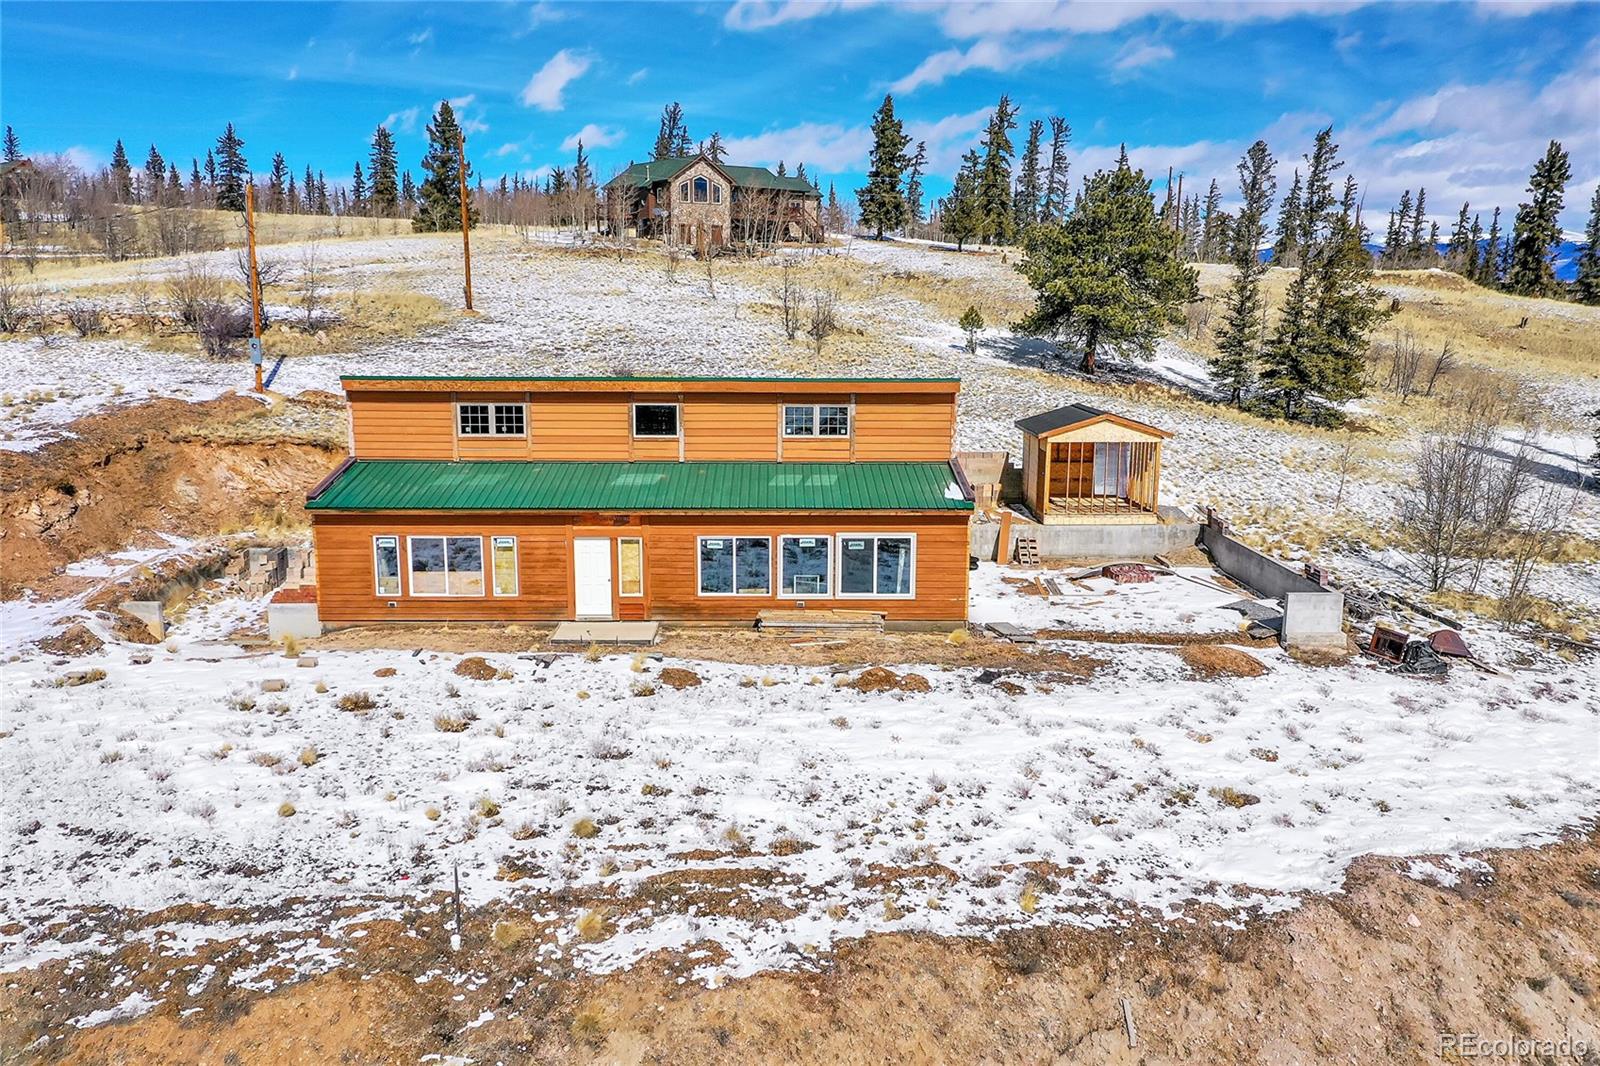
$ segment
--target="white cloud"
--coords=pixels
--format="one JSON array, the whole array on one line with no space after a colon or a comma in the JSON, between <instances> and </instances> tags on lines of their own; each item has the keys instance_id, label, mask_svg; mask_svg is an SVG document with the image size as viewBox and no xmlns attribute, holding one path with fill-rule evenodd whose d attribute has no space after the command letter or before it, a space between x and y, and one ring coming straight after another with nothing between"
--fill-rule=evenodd
<instances>
[{"instance_id":1,"label":"white cloud","mask_svg":"<svg viewBox=\"0 0 1600 1066\"><path fill-rule=\"evenodd\" d=\"M649 67L642 67L635 71L627 77L626 82L627 86L632 86L643 80L649 73Z\"/></svg>"},{"instance_id":2,"label":"white cloud","mask_svg":"<svg viewBox=\"0 0 1600 1066\"><path fill-rule=\"evenodd\" d=\"M574 151L580 141L589 149L612 146L621 142L624 137L624 132L621 128L606 127L591 122L563 140L561 144L561 151Z\"/></svg>"},{"instance_id":3,"label":"white cloud","mask_svg":"<svg viewBox=\"0 0 1600 1066\"><path fill-rule=\"evenodd\" d=\"M735 31L756 31L795 21L807 20L833 12L847 5L831 0L741 0L736 0L724 15L724 26Z\"/></svg>"},{"instance_id":4,"label":"white cloud","mask_svg":"<svg viewBox=\"0 0 1600 1066\"><path fill-rule=\"evenodd\" d=\"M1053 2L992 4L973 2L948 3L939 7L941 28L953 38L974 38L999 34L1050 31L1073 33L1099 33L1113 30L1154 15L1181 21L1228 23L1281 20L1307 14L1345 14L1371 0L1173 0L1123 0L1113 3L1084 0L1057 0Z\"/></svg>"},{"instance_id":5,"label":"white cloud","mask_svg":"<svg viewBox=\"0 0 1600 1066\"><path fill-rule=\"evenodd\" d=\"M464 135L471 135L488 131L491 126L480 118L470 118L462 117L459 122L460 127Z\"/></svg>"},{"instance_id":6,"label":"white cloud","mask_svg":"<svg viewBox=\"0 0 1600 1066\"><path fill-rule=\"evenodd\" d=\"M780 160L785 161L790 170L803 161L809 169L822 172L864 169L867 154L872 142L870 130L864 126L847 127L837 124L823 124L806 122L788 128L768 130L754 136L724 138L728 162L743 165L774 165Z\"/></svg>"},{"instance_id":7,"label":"white cloud","mask_svg":"<svg viewBox=\"0 0 1600 1066\"><path fill-rule=\"evenodd\" d=\"M563 93L567 85L585 73L592 64L592 57L569 49L562 49L555 54L529 81L520 94L520 99L523 105L547 111L558 111L564 109Z\"/></svg>"},{"instance_id":8,"label":"white cloud","mask_svg":"<svg viewBox=\"0 0 1600 1066\"><path fill-rule=\"evenodd\" d=\"M108 159L101 152L83 145L73 145L60 152L60 157L86 173L94 173L108 165Z\"/></svg>"},{"instance_id":9,"label":"white cloud","mask_svg":"<svg viewBox=\"0 0 1600 1066\"><path fill-rule=\"evenodd\" d=\"M489 154L496 158L501 158L516 153L521 150L522 146L520 142L507 142L498 147Z\"/></svg>"},{"instance_id":10,"label":"white cloud","mask_svg":"<svg viewBox=\"0 0 1600 1066\"><path fill-rule=\"evenodd\" d=\"M428 27L418 32L413 33L408 36L409 43L414 46L420 46L429 42L433 39L434 33L432 27Z\"/></svg>"},{"instance_id":11,"label":"white cloud","mask_svg":"<svg viewBox=\"0 0 1600 1066\"><path fill-rule=\"evenodd\" d=\"M290 66L286 73L286 80L291 81L297 80L299 76L299 70L298 66Z\"/></svg>"},{"instance_id":12,"label":"white cloud","mask_svg":"<svg viewBox=\"0 0 1600 1066\"><path fill-rule=\"evenodd\" d=\"M566 13L558 7L547 0L540 0L531 6L528 13L527 24L530 29L549 23L560 21L566 17Z\"/></svg>"},{"instance_id":13,"label":"white cloud","mask_svg":"<svg viewBox=\"0 0 1600 1066\"><path fill-rule=\"evenodd\" d=\"M976 42L964 51L958 48L947 49L928 56L911 72L892 83L891 90L897 93L909 93L924 85L935 85L951 77L972 69L1006 71L1059 53L1065 46L1065 40L1042 41L1030 44L1014 44L995 38L987 38Z\"/></svg>"},{"instance_id":14,"label":"white cloud","mask_svg":"<svg viewBox=\"0 0 1600 1066\"><path fill-rule=\"evenodd\" d=\"M1172 48L1164 44L1135 38L1128 41L1121 50L1113 62L1113 70L1126 74L1130 74L1144 67L1164 62L1173 58L1175 54Z\"/></svg>"},{"instance_id":15,"label":"white cloud","mask_svg":"<svg viewBox=\"0 0 1600 1066\"><path fill-rule=\"evenodd\" d=\"M415 131L421 108L416 106L391 113L379 124L390 130L410 133Z\"/></svg>"},{"instance_id":16,"label":"white cloud","mask_svg":"<svg viewBox=\"0 0 1600 1066\"><path fill-rule=\"evenodd\" d=\"M476 93L450 98L448 100L452 108L459 111L473 104L476 99Z\"/></svg>"}]
</instances>

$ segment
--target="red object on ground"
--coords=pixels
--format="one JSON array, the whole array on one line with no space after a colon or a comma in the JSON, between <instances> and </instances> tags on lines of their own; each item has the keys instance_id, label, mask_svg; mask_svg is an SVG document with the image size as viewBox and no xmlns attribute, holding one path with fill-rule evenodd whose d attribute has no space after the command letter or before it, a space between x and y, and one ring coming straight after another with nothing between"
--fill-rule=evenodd
<instances>
[{"instance_id":1,"label":"red object on ground","mask_svg":"<svg viewBox=\"0 0 1600 1066\"><path fill-rule=\"evenodd\" d=\"M317 603L317 590L315 585L304 585L304 586L280 588L272 597L271 602L278 603Z\"/></svg>"},{"instance_id":2,"label":"red object on ground","mask_svg":"<svg viewBox=\"0 0 1600 1066\"><path fill-rule=\"evenodd\" d=\"M1430 635L1429 641L1435 651L1442 655L1469 659L1473 657L1459 632L1451 629L1441 629Z\"/></svg>"},{"instance_id":3,"label":"red object on ground","mask_svg":"<svg viewBox=\"0 0 1600 1066\"><path fill-rule=\"evenodd\" d=\"M1154 574L1141 564L1130 563L1108 565L1102 568L1102 576L1109 578L1119 583L1142 583L1154 581Z\"/></svg>"}]
</instances>

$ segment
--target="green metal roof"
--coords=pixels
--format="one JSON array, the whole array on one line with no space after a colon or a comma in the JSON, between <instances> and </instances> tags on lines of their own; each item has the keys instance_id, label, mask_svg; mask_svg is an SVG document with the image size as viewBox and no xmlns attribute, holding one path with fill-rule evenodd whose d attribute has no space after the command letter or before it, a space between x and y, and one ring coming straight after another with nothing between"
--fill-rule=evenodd
<instances>
[{"instance_id":1,"label":"green metal roof","mask_svg":"<svg viewBox=\"0 0 1600 1066\"><path fill-rule=\"evenodd\" d=\"M805 180L791 175L779 176L766 168L717 163L707 160L726 173L736 187L778 189L820 197L818 190ZM699 156L668 157L632 164L610 181L608 185L619 184L642 188L661 182L669 182L680 172L698 160Z\"/></svg>"},{"instance_id":2,"label":"green metal roof","mask_svg":"<svg viewBox=\"0 0 1600 1066\"><path fill-rule=\"evenodd\" d=\"M873 462L867 463L466 461L356 460L340 472L306 504L309 510L532 511L593 511L626 512L672 510L789 511L972 511L973 503L962 496L949 462Z\"/></svg>"}]
</instances>

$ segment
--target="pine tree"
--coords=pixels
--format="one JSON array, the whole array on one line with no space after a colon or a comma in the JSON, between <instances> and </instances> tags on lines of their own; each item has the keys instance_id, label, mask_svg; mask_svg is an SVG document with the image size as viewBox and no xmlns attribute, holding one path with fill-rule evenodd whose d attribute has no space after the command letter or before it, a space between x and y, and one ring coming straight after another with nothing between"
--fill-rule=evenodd
<instances>
[{"instance_id":1,"label":"pine tree","mask_svg":"<svg viewBox=\"0 0 1600 1066\"><path fill-rule=\"evenodd\" d=\"M1069 186L1068 181L1070 166L1066 156L1067 146L1070 140L1071 130L1065 119L1059 116L1051 116L1049 120L1051 135L1049 158L1043 186L1042 221L1054 223L1062 221L1067 214Z\"/></svg>"},{"instance_id":2,"label":"pine tree","mask_svg":"<svg viewBox=\"0 0 1600 1066\"><path fill-rule=\"evenodd\" d=\"M825 213L825 228L832 232L841 232L844 227L843 211L838 201L834 184L830 182L827 195Z\"/></svg>"},{"instance_id":3,"label":"pine tree","mask_svg":"<svg viewBox=\"0 0 1600 1066\"><path fill-rule=\"evenodd\" d=\"M1020 161L1014 197L1015 230L1019 232L1039 221L1042 197L1041 144L1044 122L1036 119L1029 122L1028 135Z\"/></svg>"},{"instance_id":4,"label":"pine tree","mask_svg":"<svg viewBox=\"0 0 1600 1066\"><path fill-rule=\"evenodd\" d=\"M1017 108L1010 103L1008 96L1002 95L990 119L982 145L984 149L979 175L978 200L982 225L981 236L992 243L1009 243L1015 236L1015 224L1011 195L1011 163L1015 152L1009 133L1016 127Z\"/></svg>"},{"instance_id":5,"label":"pine tree","mask_svg":"<svg viewBox=\"0 0 1600 1066\"><path fill-rule=\"evenodd\" d=\"M214 199L218 184L218 172L213 151L208 149L205 166L206 182L207 189L212 195Z\"/></svg>"},{"instance_id":6,"label":"pine tree","mask_svg":"<svg viewBox=\"0 0 1600 1066\"><path fill-rule=\"evenodd\" d=\"M8 124L5 130L4 138L3 161L7 163L14 163L21 159L20 141L12 126Z\"/></svg>"},{"instance_id":7,"label":"pine tree","mask_svg":"<svg viewBox=\"0 0 1600 1066\"><path fill-rule=\"evenodd\" d=\"M1448 269L1459 274L1470 275L1471 264L1472 241L1470 213L1470 202L1464 202L1452 231L1446 252L1445 265Z\"/></svg>"},{"instance_id":8,"label":"pine tree","mask_svg":"<svg viewBox=\"0 0 1600 1066\"><path fill-rule=\"evenodd\" d=\"M1481 267L1479 256L1480 245L1483 238L1480 215L1474 214L1471 225L1469 239L1466 250L1467 257L1464 263L1462 272L1468 279L1475 280L1479 278Z\"/></svg>"},{"instance_id":9,"label":"pine tree","mask_svg":"<svg viewBox=\"0 0 1600 1066\"><path fill-rule=\"evenodd\" d=\"M1562 239L1559 218L1564 202L1565 185L1572 175L1568 154L1558 141L1551 140L1543 158L1535 165L1527 187L1531 196L1528 202L1520 204L1516 215L1511 243L1512 251L1506 281L1510 291L1522 295L1541 296L1553 294L1560 288L1551 263L1552 248Z\"/></svg>"},{"instance_id":10,"label":"pine tree","mask_svg":"<svg viewBox=\"0 0 1600 1066\"><path fill-rule=\"evenodd\" d=\"M132 170L122 142L119 138L115 145L110 170L113 192L118 202L127 203L133 199Z\"/></svg>"},{"instance_id":11,"label":"pine tree","mask_svg":"<svg viewBox=\"0 0 1600 1066\"><path fill-rule=\"evenodd\" d=\"M905 198L908 215L908 224L916 224L922 222L924 218L923 200L924 192L922 178L926 169L927 161L925 142L919 141L915 153L910 160L905 189Z\"/></svg>"},{"instance_id":12,"label":"pine tree","mask_svg":"<svg viewBox=\"0 0 1600 1066\"><path fill-rule=\"evenodd\" d=\"M181 199L183 184L181 176L174 162L169 161L166 178L166 185L163 198L166 203L175 204Z\"/></svg>"},{"instance_id":13,"label":"pine tree","mask_svg":"<svg viewBox=\"0 0 1600 1066\"><path fill-rule=\"evenodd\" d=\"M1413 206L1410 189L1405 189L1394 214L1390 229L1386 236L1383 255L1386 265L1397 266L1403 265L1407 260L1410 229Z\"/></svg>"},{"instance_id":14,"label":"pine tree","mask_svg":"<svg viewBox=\"0 0 1600 1066\"><path fill-rule=\"evenodd\" d=\"M413 222L415 231L433 231L457 229L462 224L459 185L462 177L458 155L460 132L453 110L448 100L442 100L431 123L426 128L429 148L421 163L426 175L419 190L420 205ZM478 220L477 210L469 205L468 226L476 225ZM471 167L468 163L465 178L471 180Z\"/></svg>"},{"instance_id":15,"label":"pine tree","mask_svg":"<svg viewBox=\"0 0 1600 1066\"><path fill-rule=\"evenodd\" d=\"M1305 157L1308 168L1300 206L1300 223L1298 243L1302 249L1320 244L1330 228L1333 208L1337 202L1333 189L1333 176L1344 164L1337 159L1338 145L1331 141L1332 131L1331 125L1318 132L1315 138L1312 152Z\"/></svg>"},{"instance_id":16,"label":"pine tree","mask_svg":"<svg viewBox=\"0 0 1600 1066\"><path fill-rule=\"evenodd\" d=\"M350 209L357 214L365 213L367 206L368 190L361 163L358 159L354 166L352 183L349 194Z\"/></svg>"},{"instance_id":17,"label":"pine tree","mask_svg":"<svg viewBox=\"0 0 1600 1066\"><path fill-rule=\"evenodd\" d=\"M288 212L292 214L299 214L301 206L299 193L295 175L291 172L288 179L286 194Z\"/></svg>"},{"instance_id":18,"label":"pine tree","mask_svg":"<svg viewBox=\"0 0 1600 1066\"><path fill-rule=\"evenodd\" d=\"M276 152L273 158L268 181L268 209L275 212L284 210L287 200L287 188L289 180L289 170L282 152Z\"/></svg>"},{"instance_id":19,"label":"pine tree","mask_svg":"<svg viewBox=\"0 0 1600 1066\"><path fill-rule=\"evenodd\" d=\"M154 144L152 144L144 166L144 187L145 199L151 203L156 203L161 199L166 171L166 163Z\"/></svg>"},{"instance_id":20,"label":"pine tree","mask_svg":"<svg viewBox=\"0 0 1600 1066\"><path fill-rule=\"evenodd\" d=\"M1101 348L1147 357L1165 328L1181 320L1181 306L1198 298L1198 273L1178 260L1178 236L1157 217L1148 179L1130 167L1124 150L1114 170L1098 172L1086 181L1078 207L1062 226L1036 226L1025 234L1023 259L1017 267L1036 291L1036 306L1016 327L1023 332L1056 338L1082 351L1081 370L1093 374Z\"/></svg>"},{"instance_id":21,"label":"pine tree","mask_svg":"<svg viewBox=\"0 0 1600 1066\"><path fill-rule=\"evenodd\" d=\"M902 228L909 221L909 211L902 186L902 176L909 162L905 153L909 140L900 121L895 116L892 96L886 95L872 122L873 146L869 155L868 184L856 192L860 225L873 230L877 239L882 240L885 232Z\"/></svg>"},{"instance_id":22,"label":"pine tree","mask_svg":"<svg viewBox=\"0 0 1600 1066\"><path fill-rule=\"evenodd\" d=\"M204 179L201 172L198 158L192 157L192 167L189 188L191 198L198 204L205 188Z\"/></svg>"},{"instance_id":23,"label":"pine tree","mask_svg":"<svg viewBox=\"0 0 1600 1066\"><path fill-rule=\"evenodd\" d=\"M1201 210L1202 219L1199 252L1199 258L1205 262L1217 262L1225 251L1225 246L1221 241L1220 225L1222 221L1220 185L1216 179L1212 179Z\"/></svg>"},{"instance_id":24,"label":"pine tree","mask_svg":"<svg viewBox=\"0 0 1600 1066\"><path fill-rule=\"evenodd\" d=\"M781 158L778 162L776 169L776 175L779 177L787 177L785 163Z\"/></svg>"},{"instance_id":25,"label":"pine tree","mask_svg":"<svg viewBox=\"0 0 1600 1066\"><path fill-rule=\"evenodd\" d=\"M715 131L704 145L702 150L706 157L719 164L723 162L726 154L726 149L719 131Z\"/></svg>"},{"instance_id":26,"label":"pine tree","mask_svg":"<svg viewBox=\"0 0 1600 1066\"><path fill-rule=\"evenodd\" d=\"M958 319L958 326L967 334L967 348L970 354L977 353L978 343L978 334L985 326L985 322L980 311L974 305L970 305Z\"/></svg>"},{"instance_id":27,"label":"pine tree","mask_svg":"<svg viewBox=\"0 0 1600 1066\"><path fill-rule=\"evenodd\" d=\"M580 193L593 186L593 178L588 157L584 151L581 139L577 143L576 159L572 171L574 188Z\"/></svg>"},{"instance_id":28,"label":"pine tree","mask_svg":"<svg viewBox=\"0 0 1600 1066\"><path fill-rule=\"evenodd\" d=\"M941 207L941 223L945 238L956 239L958 250L962 250L966 241L977 237L981 228L981 213L977 198L980 164L977 151L970 148L963 158L963 163L955 179L952 190Z\"/></svg>"},{"instance_id":29,"label":"pine tree","mask_svg":"<svg viewBox=\"0 0 1600 1066\"><path fill-rule=\"evenodd\" d=\"M316 186L316 212L322 215L332 215L332 206L324 173L320 169L317 173Z\"/></svg>"},{"instance_id":30,"label":"pine tree","mask_svg":"<svg viewBox=\"0 0 1600 1066\"><path fill-rule=\"evenodd\" d=\"M399 199L398 168L397 150L393 136L386 128L380 125L374 131L369 155L370 205L372 214L382 217L390 217L396 213Z\"/></svg>"},{"instance_id":31,"label":"pine tree","mask_svg":"<svg viewBox=\"0 0 1600 1066\"><path fill-rule=\"evenodd\" d=\"M1424 239L1423 227L1426 221L1426 188L1419 187L1418 193L1407 244L1407 260L1409 265L1422 266L1430 264L1432 259L1429 248Z\"/></svg>"},{"instance_id":32,"label":"pine tree","mask_svg":"<svg viewBox=\"0 0 1600 1066\"><path fill-rule=\"evenodd\" d=\"M402 201L406 204L408 209L414 207L417 199L417 192L415 184L409 169L403 172L401 179L400 196Z\"/></svg>"},{"instance_id":33,"label":"pine tree","mask_svg":"<svg viewBox=\"0 0 1600 1066\"><path fill-rule=\"evenodd\" d=\"M653 150L653 158L658 159L686 153L682 151L688 140L687 131L683 121L683 113L681 105L676 101L663 108L658 134Z\"/></svg>"},{"instance_id":34,"label":"pine tree","mask_svg":"<svg viewBox=\"0 0 1600 1066\"><path fill-rule=\"evenodd\" d=\"M1584 304L1600 304L1600 185L1597 186L1591 200L1591 210L1585 229L1584 244L1577 257L1577 273L1574 285L1574 297Z\"/></svg>"},{"instance_id":35,"label":"pine tree","mask_svg":"<svg viewBox=\"0 0 1600 1066\"><path fill-rule=\"evenodd\" d=\"M244 143L237 135L232 123L228 123L223 134L218 139L216 147L217 173L216 204L220 210L245 211L245 184L249 175L248 166L242 151Z\"/></svg>"},{"instance_id":36,"label":"pine tree","mask_svg":"<svg viewBox=\"0 0 1600 1066\"><path fill-rule=\"evenodd\" d=\"M1295 171L1289 192L1284 199L1280 208L1272 252L1272 264L1278 266L1293 266L1298 260L1298 237L1301 221L1302 200L1301 196L1302 184L1298 167Z\"/></svg>"},{"instance_id":37,"label":"pine tree","mask_svg":"<svg viewBox=\"0 0 1600 1066\"><path fill-rule=\"evenodd\" d=\"M316 196L317 184L316 177L310 165L307 165L304 175L303 186L306 211L312 214L317 213L316 204Z\"/></svg>"},{"instance_id":38,"label":"pine tree","mask_svg":"<svg viewBox=\"0 0 1600 1066\"><path fill-rule=\"evenodd\" d=\"M1256 377L1256 363L1263 339L1265 302L1260 283L1267 269L1259 252L1267 231L1266 219L1275 193L1274 160L1265 141L1255 142L1238 165L1241 205L1232 233L1228 254L1236 273L1224 300L1224 319L1216 340L1218 354L1210 360L1214 377L1229 390L1231 402L1238 405Z\"/></svg>"},{"instance_id":39,"label":"pine tree","mask_svg":"<svg viewBox=\"0 0 1600 1066\"><path fill-rule=\"evenodd\" d=\"M1502 248L1500 223L1501 209L1497 206L1493 212L1490 230L1479 267L1478 282L1487 287L1495 287L1499 285L1501 278L1499 267Z\"/></svg>"},{"instance_id":40,"label":"pine tree","mask_svg":"<svg viewBox=\"0 0 1600 1066\"><path fill-rule=\"evenodd\" d=\"M803 162L797 165L794 175L796 178L802 181L809 181L808 177Z\"/></svg>"}]
</instances>

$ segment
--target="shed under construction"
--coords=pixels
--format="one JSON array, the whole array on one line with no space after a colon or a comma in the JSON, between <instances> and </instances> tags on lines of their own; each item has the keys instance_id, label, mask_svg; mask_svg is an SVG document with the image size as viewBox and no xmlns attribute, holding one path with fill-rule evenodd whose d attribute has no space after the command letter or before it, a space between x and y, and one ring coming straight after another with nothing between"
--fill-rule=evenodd
<instances>
[{"instance_id":1,"label":"shed under construction","mask_svg":"<svg viewBox=\"0 0 1600 1066\"><path fill-rule=\"evenodd\" d=\"M1122 416L1080 404L1074 404L1017 421L1016 426L1023 431L1023 491L1026 504L1041 524L1160 522L1158 511L1162 443L1171 433Z\"/></svg>"}]
</instances>

